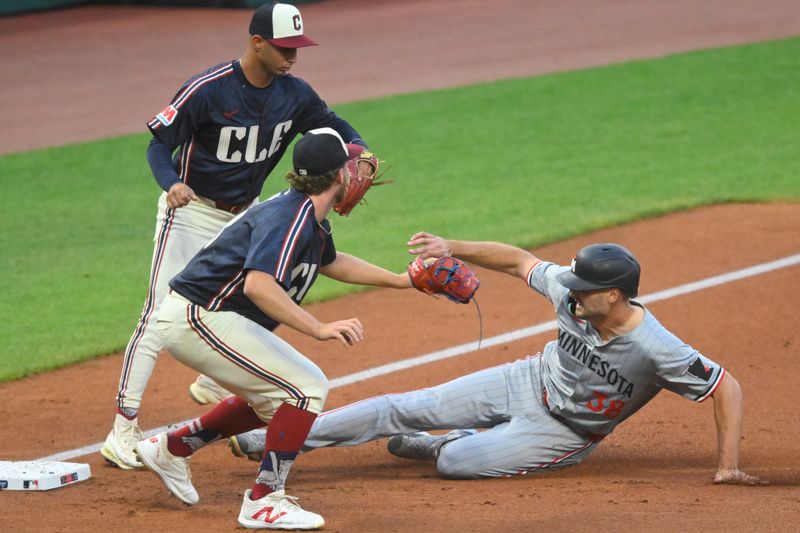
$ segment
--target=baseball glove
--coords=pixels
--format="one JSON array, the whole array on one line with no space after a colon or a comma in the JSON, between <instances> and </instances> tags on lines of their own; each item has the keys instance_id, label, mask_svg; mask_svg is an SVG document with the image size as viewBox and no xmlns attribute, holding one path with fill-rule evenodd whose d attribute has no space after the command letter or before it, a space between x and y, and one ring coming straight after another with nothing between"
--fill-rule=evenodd
<instances>
[{"instance_id":1,"label":"baseball glove","mask_svg":"<svg viewBox=\"0 0 800 533\"><path fill-rule=\"evenodd\" d=\"M452 257L446 257L424 260L419 257L414 261L410 263L407 270L413 286L417 289L430 295L442 294L451 300L459 303L466 304L470 302L480 285L480 281L466 264L460 260Z\"/></svg>"},{"instance_id":2,"label":"baseball glove","mask_svg":"<svg viewBox=\"0 0 800 533\"><path fill-rule=\"evenodd\" d=\"M346 162L346 167L350 175L350 180L347 187L344 198L334 206L334 210L342 216L347 216L353 208L361 202L368 189L374 185L380 185L392 182L389 181L378 182L383 175L383 172L379 173L381 162L371 151L364 150L360 155ZM372 170L365 176L359 176L358 171L359 163L363 161L367 162Z\"/></svg>"}]
</instances>

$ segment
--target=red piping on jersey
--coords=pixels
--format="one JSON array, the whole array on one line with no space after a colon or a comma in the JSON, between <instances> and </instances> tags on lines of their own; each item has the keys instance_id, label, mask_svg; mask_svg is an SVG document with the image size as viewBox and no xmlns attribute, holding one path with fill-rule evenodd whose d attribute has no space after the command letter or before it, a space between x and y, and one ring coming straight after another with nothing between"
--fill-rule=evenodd
<instances>
[{"instance_id":1,"label":"red piping on jersey","mask_svg":"<svg viewBox=\"0 0 800 533\"><path fill-rule=\"evenodd\" d=\"M531 267L528 272L526 276L526 282L530 287L530 278L535 267L542 263L542 260L538 259L536 261Z\"/></svg>"},{"instance_id":2,"label":"red piping on jersey","mask_svg":"<svg viewBox=\"0 0 800 533\"><path fill-rule=\"evenodd\" d=\"M220 289L209 302L207 307L209 311L217 311L227 299L228 299L234 294L236 289L244 282L246 277L242 269L231 278L227 284L223 285Z\"/></svg>"},{"instance_id":3,"label":"red piping on jersey","mask_svg":"<svg viewBox=\"0 0 800 533\"><path fill-rule=\"evenodd\" d=\"M184 143L181 153L181 162L180 160L181 171L180 178L183 183L188 185L189 181L189 175L191 163L191 154L193 153L194 143L194 137L193 135L189 142Z\"/></svg>"},{"instance_id":4,"label":"red piping on jersey","mask_svg":"<svg viewBox=\"0 0 800 533\"><path fill-rule=\"evenodd\" d=\"M280 254L275 277L281 283L286 275L286 270L297 242L313 205L310 199L307 199L300 207L286 235Z\"/></svg>"},{"instance_id":5,"label":"red piping on jersey","mask_svg":"<svg viewBox=\"0 0 800 533\"><path fill-rule=\"evenodd\" d=\"M712 396L720 384L726 372L724 368L721 368L721 371L718 377L716 382L708 393L701 397L696 400L698 402L702 402L709 397Z\"/></svg>"},{"instance_id":6,"label":"red piping on jersey","mask_svg":"<svg viewBox=\"0 0 800 533\"><path fill-rule=\"evenodd\" d=\"M192 94L203 85L219 78L232 74L234 71L231 63L215 71L209 73L199 78L187 86L185 90L175 98L170 105L178 110ZM147 124L152 130L157 129L163 126L159 119L156 117Z\"/></svg>"},{"instance_id":7,"label":"red piping on jersey","mask_svg":"<svg viewBox=\"0 0 800 533\"><path fill-rule=\"evenodd\" d=\"M170 104L178 110L192 94L201 87L206 84L217 79L234 73L232 63L231 63L215 71L209 73L204 76L199 78L193 82Z\"/></svg>"}]
</instances>

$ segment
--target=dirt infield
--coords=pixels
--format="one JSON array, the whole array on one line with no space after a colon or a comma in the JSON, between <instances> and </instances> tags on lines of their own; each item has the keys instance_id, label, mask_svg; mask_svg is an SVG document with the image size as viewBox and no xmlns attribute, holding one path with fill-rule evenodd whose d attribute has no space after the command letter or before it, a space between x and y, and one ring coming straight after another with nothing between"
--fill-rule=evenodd
<instances>
[{"instance_id":1,"label":"dirt infield","mask_svg":"<svg viewBox=\"0 0 800 533\"><path fill-rule=\"evenodd\" d=\"M325 449L299 458L291 480L291 491L328 520L327 530L347 532L416 531L634 531L786 531L794 527L800 495L796 444L800 436L800 423L784 406L797 390L800 368L796 363L800 336L790 311L800 286L797 265L659 302L648 306L668 328L719 362L740 381L746 400L742 466L773 481L771 487L715 487L711 482L715 468L715 436L712 401L697 405L670 393L663 393L603 442L596 453L580 466L557 472L514 479L460 482L437 479L432 465L393 459L380 441L349 449ZM78 459L91 464L94 477L90 481L51 493L0 493L4 531L88 531L105 529L111 520L118 531L161 531L179 523L184 530L233 531L242 491L250 485L256 464L232 457L225 445L214 445L193 458L193 475L202 503L189 509L169 495L150 472L124 472L105 465L98 453ZM633 247L643 264L643 295L799 253L800 249L800 207L796 204L717 206L603 231L536 250L539 256L565 262L581 246L594 241L617 241ZM317 362L331 378L476 340L478 329L474 306L460 306L409 291L375 291L309 307L322 320L358 315L366 325L367 341L349 351L331 343L322 344L288 331L282 334ZM5 459L29 459L102 441L108 429L121 356L116 356L0 386L2 441L0 455ZM332 407L376 394L432 385L465 373L537 352L554 333L548 333L334 389L327 404ZM549 305L511 277L479 271L483 283L479 295L488 337L553 319ZM194 374L167 356L160 358L140 417L144 428L152 428L205 412L190 402L185 389Z\"/></svg>"},{"instance_id":2,"label":"dirt infield","mask_svg":"<svg viewBox=\"0 0 800 533\"><path fill-rule=\"evenodd\" d=\"M800 335L792 306L800 287L800 267L793 266L653 303L647 307L670 329L727 368L741 383L746 401L742 467L773 482L769 487L714 487L716 441L712 401L697 405L665 392L617 430L584 464L561 471L512 479L460 482L438 479L432 466L392 458L381 441L350 449L322 450L299 458L290 481L290 491L327 520L326 531L356 532L549 531L786 531L796 529L800 476L796 452L800 425L787 407L800 382ZM493 3L507 27L493 28L477 0L370 2L365 18L373 22L356 44L344 24L364 8L361 2L336 0L302 8L308 24L325 45L303 56L298 71L332 101L336 101L586 66L689 49L800 34L800 6L792 1L691 2L621 1L612 4L578 0L535 2L516 0ZM91 7L0 20L0 43L5 51L0 64L17 70L20 84L0 89L8 99L26 104L36 120L24 121L16 106L3 119L20 123L14 136L0 127L0 152L136 131L188 74L241 52L235 36L246 26L248 11L189 10L176 19L174 10L103 9ZM213 445L191 461L201 503L191 509L180 504L150 472L125 472L106 466L98 453L75 459L92 465L92 480L45 494L0 492L0 531L162 531L178 528L190 531L234 531L242 493L251 484L256 464L233 458L224 445ZM622 242L636 252L643 265L642 295L800 253L800 204L714 206L610 229L534 250L544 258L566 263L582 245L598 241ZM121 355L115 355L0 386L0 460L26 460L102 442L110 426ZM368 340L353 349L316 342L287 330L280 334L317 362L331 379L476 340L479 328L475 308L432 299L414 291L372 291L308 308L323 320L357 315L364 322ZM328 408L373 395L432 385L475 370L535 353L555 335L551 332L333 389ZM485 338L553 319L551 307L515 279L479 270ZM139 420L146 429L204 413L186 395L194 373L165 355L158 363ZM73 93L30 96L40 88L40 76L59 61L82 72ZM55 24L68 58L29 56L45 30ZM341 60L361 54L378 70L380 83L366 84L356 63ZM87 111L78 103L91 93L95 109L115 109L101 120L73 123ZM177 44L167 45L163 35L146 41L137 37L165 20ZM119 39L129 44L117 52L79 53ZM53 104L61 103L62 116L42 139L41 126L59 111ZM400 42L408 52L388 60ZM22 69L24 56L39 69Z\"/></svg>"}]
</instances>

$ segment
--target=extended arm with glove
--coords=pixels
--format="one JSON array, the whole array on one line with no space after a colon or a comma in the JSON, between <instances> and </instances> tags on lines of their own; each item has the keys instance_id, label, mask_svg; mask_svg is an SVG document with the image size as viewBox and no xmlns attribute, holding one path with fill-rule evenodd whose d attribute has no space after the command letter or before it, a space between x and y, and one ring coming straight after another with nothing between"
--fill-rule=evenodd
<instances>
[{"instance_id":1,"label":"extended arm with glove","mask_svg":"<svg viewBox=\"0 0 800 533\"><path fill-rule=\"evenodd\" d=\"M354 207L359 204L370 187L374 185L379 185L391 183L391 181L379 181L383 175L383 172L379 173L381 162L372 152L365 150L360 155L346 162L346 168L350 177L344 198L334 206L334 210L341 216L347 216ZM362 170L359 172L359 168L367 168L366 172Z\"/></svg>"},{"instance_id":2,"label":"extended arm with glove","mask_svg":"<svg viewBox=\"0 0 800 533\"><path fill-rule=\"evenodd\" d=\"M470 302L480 285L480 281L469 267L462 261L456 258L448 257L425 259L419 257L408 265L408 273L412 284L416 289L431 295L441 294L458 303L466 304Z\"/></svg>"}]
</instances>

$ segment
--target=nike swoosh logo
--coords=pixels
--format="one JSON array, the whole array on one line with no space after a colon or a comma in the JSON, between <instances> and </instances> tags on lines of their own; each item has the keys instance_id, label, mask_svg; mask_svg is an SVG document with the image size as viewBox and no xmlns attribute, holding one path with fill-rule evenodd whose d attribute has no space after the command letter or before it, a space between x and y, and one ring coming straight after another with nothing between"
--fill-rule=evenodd
<instances>
[{"instance_id":1,"label":"nike swoosh logo","mask_svg":"<svg viewBox=\"0 0 800 533\"><path fill-rule=\"evenodd\" d=\"M234 117L239 111L239 109L234 109L236 110L224 112L223 114L226 119L230 119Z\"/></svg>"}]
</instances>

